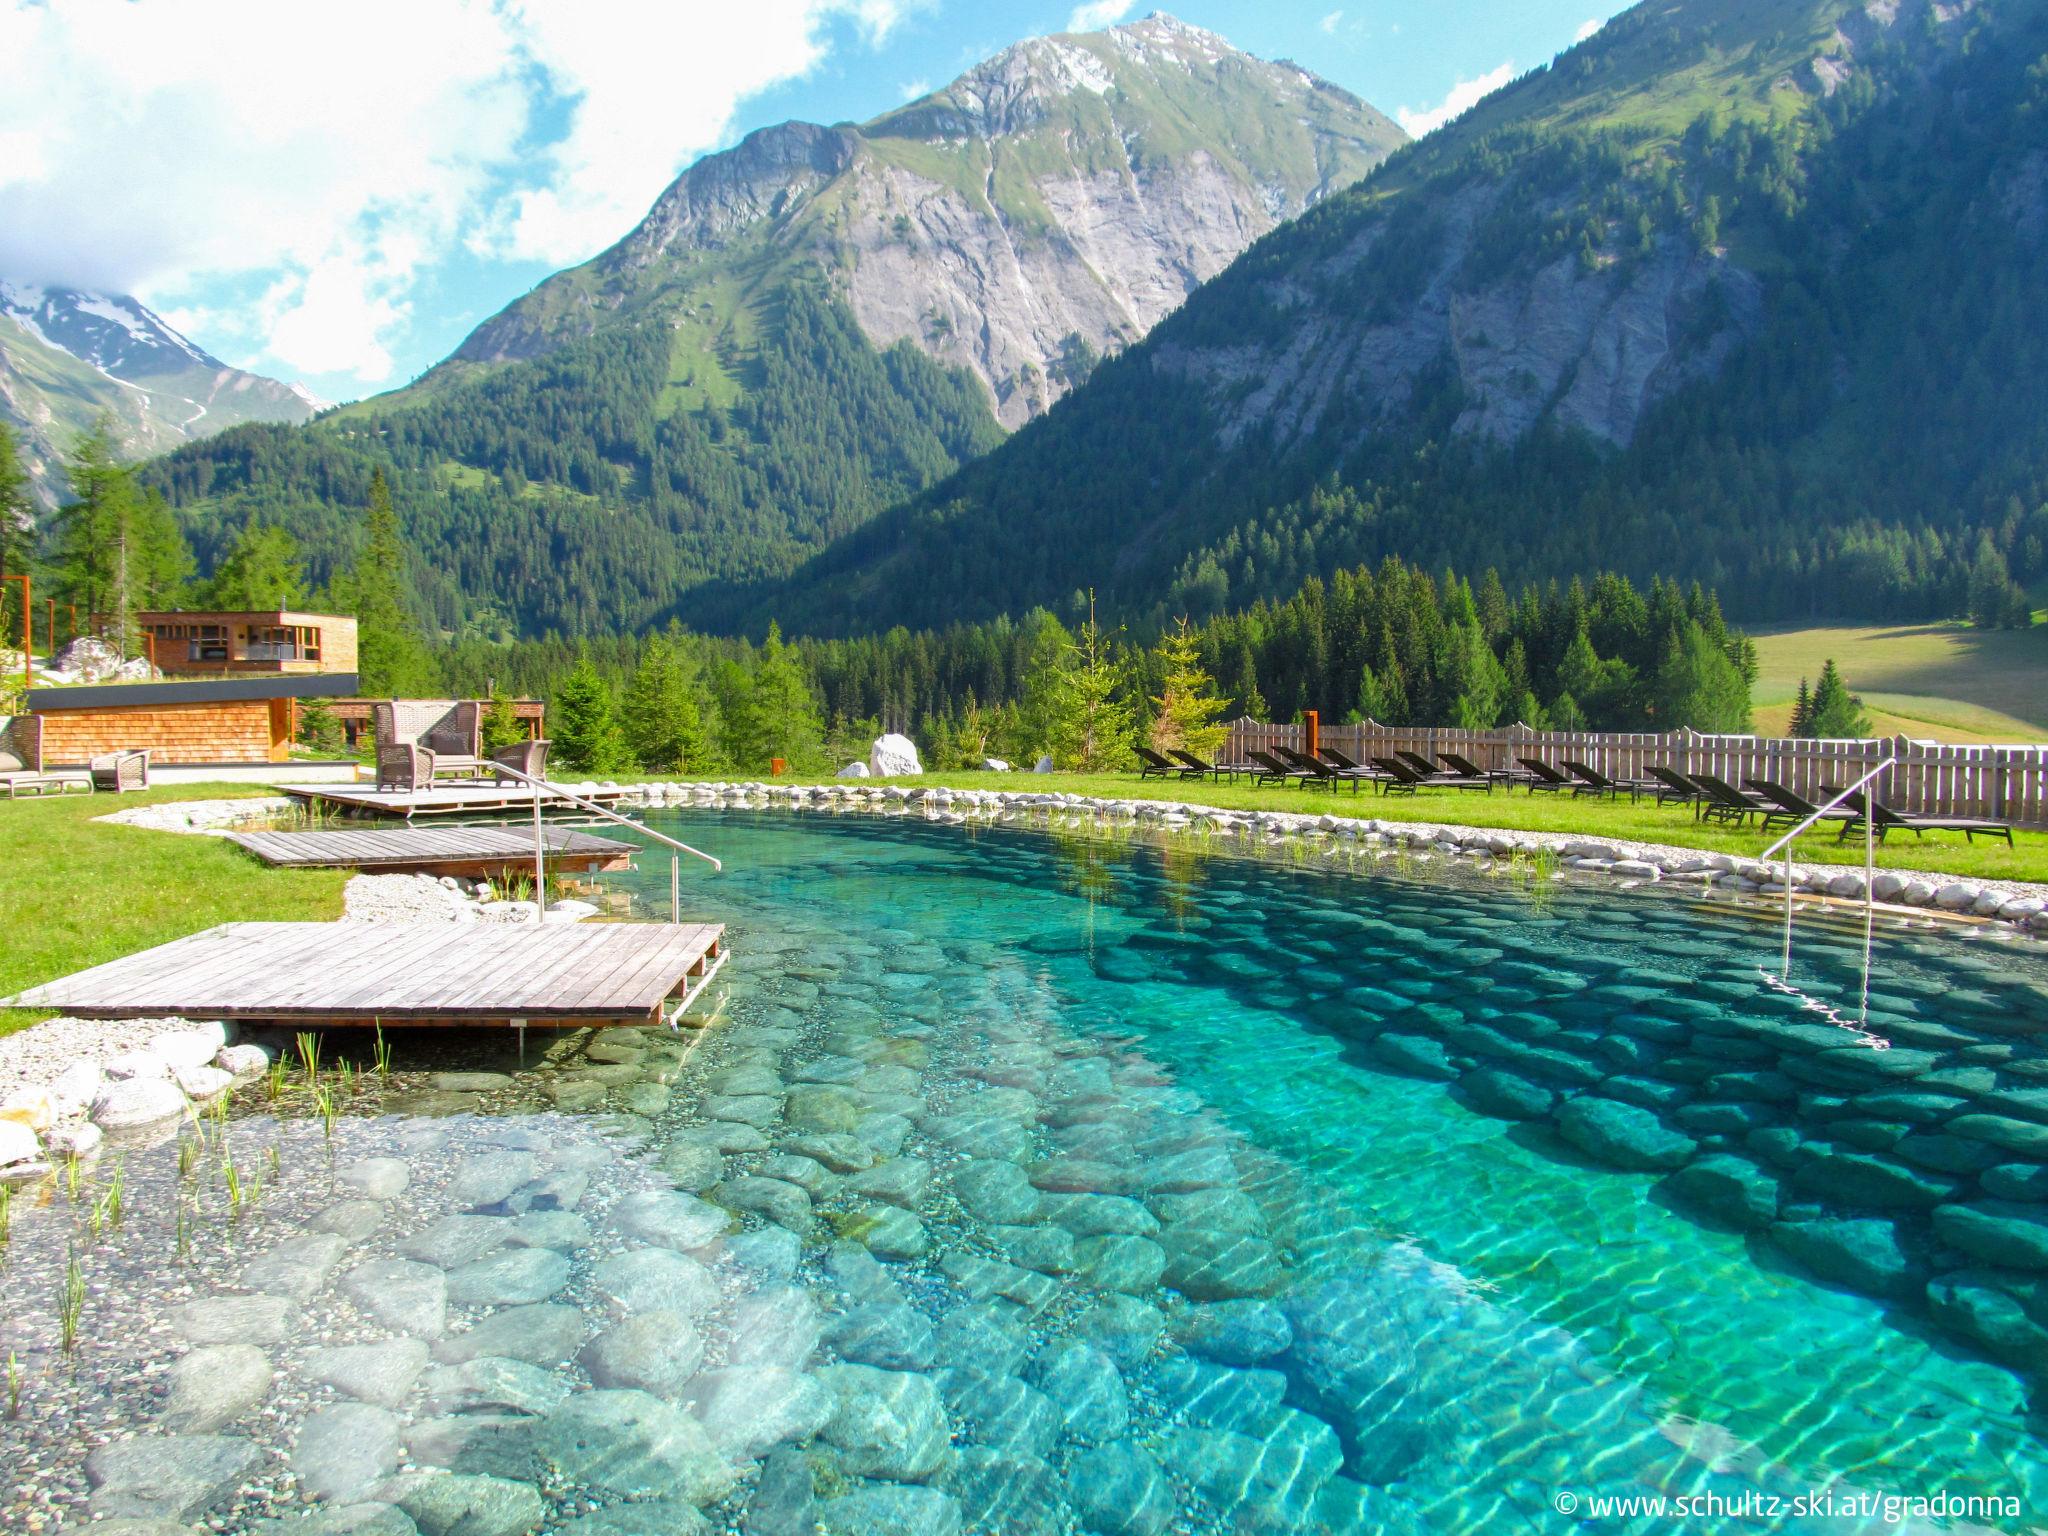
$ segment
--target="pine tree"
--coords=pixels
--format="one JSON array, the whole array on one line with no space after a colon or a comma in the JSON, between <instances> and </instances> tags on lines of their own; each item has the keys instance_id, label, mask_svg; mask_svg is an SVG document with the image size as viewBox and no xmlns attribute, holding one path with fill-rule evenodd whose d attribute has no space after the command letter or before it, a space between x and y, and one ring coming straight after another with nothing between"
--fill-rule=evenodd
<instances>
[{"instance_id":1,"label":"pine tree","mask_svg":"<svg viewBox=\"0 0 2048 1536\"><path fill-rule=\"evenodd\" d=\"M629 766L629 755L611 687L598 672L587 650L580 652L575 667L559 682L550 712L549 729L552 762L563 768L584 773L617 772Z\"/></svg>"},{"instance_id":2,"label":"pine tree","mask_svg":"<svg viewBox=\"0 0 2048 1536\"><path fill-rule=\"evenodd\" d=\"M1162 693L1153 699L1158 711L1150 730L1151 746L1163 755L1177 749L1208 758L1228 737L1228 728L1221 723L1229 702L1216 696L1214 680L1202 665L1200 636L1183 616L1174 629L1163 633L1154 654L1164 675Z\"/></svg>"},{"instance_id":3,"label":"pine tree","mask_svg":"<svg viewBox=\"0 0 2048 1536\"><path fill-rule=\"evenodd\" d=\"M284 527L253 519L243 526L204 589L204 602L211 608L233 611L261 611L298 608L307 601L306 567L296 538Z\"/></svg>"},{"instance_id":4,"label":"pine tree","mask_svg":"<svg viewBox=\"0 0 2048 1536\"><path fill-rule=\"evenodd\" d=\"M528 740L527 728L517 715L514 700L509 692L494 682L491 687L489 701L481 722L481 744L487 753Z\"/></svg>"},{"instance_id":5,"label":"pine tree","mask_svg":"<svg viewBox=\"0 0 2048 1536\"><path fill-rule=\"evenodd\" d=\"M1380 724L1390 723L1391 709L1391 695L1369 663L1362 667L1357 692L1357 701L1348 723L1360 723L1369 721Z\"/></svg>"},{"instance_id":6,"label":"pine tree","mask_svg":"<svg viewBox=\"0 0 2048 1536\"><path fill-rule=\"evenodd\" d=\"M143 516L142 498L131 470L117 460L112 417L102 415L75 444L64 468L72 496L56 513L53 555L58 587L64 601L78 608L94 628L125 657L133 651L136 638L133 597L137 558L137 537Z\"/></svg>"},{"instance_id":7,"label":"pine tree","mask_svg":"<svg viewBox=\"0 0 2048 1536\"><path fill-rule=\"evenodd\" d=\"M1826 660L1812 695L1806 736L1819 739L1855 739L1868 737L1874 729L1860 698L1850 693L1832 658Z\"/></svg>"},{"instance_id":8,"label":"pine tree","mask_svg":"<svg viewBox=\"0 0 2048 1536\"><path fill-rule=\"evenodd\" d=\"M643 646L641 661L628 684L623 707L623 724L627 745L640 769L658 773L703 771L709 753L698 695L700 684L696 669L675 636L654 635Z\"/></svg>"},{"instance_id":9,"label":"pine tree","mask_svg":"<svg viewBox=\"0 0 2048 1536\"><path fill-rule=\"evenodd\" d=\"M0 574L19 574L28 569L32 547L34 503L28 475L21 462L12 430L4 420L0 420Z\"/></svg>"},{"instance_id":10,"label":"pine tree","mask_svg":"<svg viewBox=\"0 0 2048 1536\"><path fill-rule=\"evenodd\" d=\"M367 695L395 696L432 689L434 670L408 601L405 544L385 476L381 468L373 473L366 516L364 541L352 572L337 585L345 603L359 622L358 667L362 691Z\"/></svg>"},{"instance_id":11,"label":"pine tree","mask_svg":"<svg viewBox=\"0 0 2048 1536\"><path fill-rule=\"evenodd\" d=\"M1136 729L1132 705L1125 695L1125 670L1112 638L1097 622L1092 591L1088 598L1088 617L1070 644L1058 674L1050 750L1056 766L1069 771L1100 773L1128 767Z\"/></svg>"},{"instance_id":12,"label":"pine tree","mask_svg":"<svg viewBox=\"0 0 2048 1536\"><path fill-rule=\"evenodd\" d=\"M1687 727L1712 735L1746 732L1751 724L1748 686L1726 652L1712 641L1698 623L1688 620L1670 631L1650 688L1653 726L1661 732Z\"/></svg>"},{"instance_id":13,"label":"pine tree","mask_svg":"<svg viewBox=\"0 0 2048 1536\"><path fill-rule=\"evenodd\" d=\"M738 706L736 718L728 717L728 733L736 766L746 771L766 772L778 756L798 772L813 769L825 762L823 722L817 695L802 656L784 642L778 625L772 621Z\"/></svg>"},{"instance_id":14,"label":"pine tree","mask_svg":"<svg viewBox=\"0 0 2048 1536\"><path fill-rule=\"evenodd\" d=\"M1794 738L1803 738L1811 736L1812 700L1808 679L1801 676L1791 718L1788 735Z\"/></svg>"}]
</instances>

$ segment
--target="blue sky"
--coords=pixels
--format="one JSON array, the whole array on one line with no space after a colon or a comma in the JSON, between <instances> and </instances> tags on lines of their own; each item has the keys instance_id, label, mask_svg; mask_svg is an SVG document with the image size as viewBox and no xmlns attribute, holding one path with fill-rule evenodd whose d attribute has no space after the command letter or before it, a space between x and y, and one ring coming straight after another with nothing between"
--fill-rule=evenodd
<instances>
[{"instance_id":1,"label":"blue sky","mask_svg":"<svg viewBox=\"0 0 2048 1536\"><path fill-rule=\"evenodd\" d=\"M472 327L551 272L594 255L623 234L684 166L755 128L789 119L862 120L934 87L1021 37L1140 18L1144 3L993 4L956 0L467 0L0 0L0 278L135 292L226 361L303 383L327 400L351 399L402 384L450 352ZM1171 12L1259 56L1290 58L1421 130L1560 50L1623 6L1615 0L1181 0Z\"/></svg>"}]
</instances>

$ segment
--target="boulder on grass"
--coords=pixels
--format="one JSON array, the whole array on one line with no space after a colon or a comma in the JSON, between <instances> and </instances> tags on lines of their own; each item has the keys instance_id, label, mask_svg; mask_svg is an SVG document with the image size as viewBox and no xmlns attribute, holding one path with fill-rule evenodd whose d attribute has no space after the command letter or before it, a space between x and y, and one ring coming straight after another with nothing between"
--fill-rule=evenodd
<instances>
[{"instance_id":1,"label":"boulder on grass","mask_svg":"<svg viewBox=\"0 0 2048 1536\"><path fill-rule=\"evenodd\" d=\"M923 771L915 745L909 738L898 733L888 733L876 739L872 745L868 765L870 775L874 777L894 777L920 775Z\"/></svg>"},{"instance_id":2,"label":"boulder on grass","mask_svg":"<svg viewBox=\"0 0 2048 1536\"><path fill-rule=\"evenodd\" d=\"M869 768L865 762L856 761L848 764L838 771L836 778L864 778L869 777Z\"/></svg>"}]
</instances>

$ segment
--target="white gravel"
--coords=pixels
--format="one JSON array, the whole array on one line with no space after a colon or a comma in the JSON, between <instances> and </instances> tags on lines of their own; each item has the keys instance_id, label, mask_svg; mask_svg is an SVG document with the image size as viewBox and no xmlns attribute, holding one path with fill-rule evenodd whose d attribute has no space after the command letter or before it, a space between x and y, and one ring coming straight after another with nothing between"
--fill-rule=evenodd
<instances>
[{"instance_id":1,"label":"white gravel","mask_svg":"<svg viewBox=\"0 0 2048 1536\"><path fill-rule=\"evenodd\" d=\"M73 1064L142 1049L151 1038L180 1026L183 1021L159 1019L117 1020L88 1020L58 1016L0 1038L0 1100L21 1086L48 1084Z\"/></svg>"}]
</instances>

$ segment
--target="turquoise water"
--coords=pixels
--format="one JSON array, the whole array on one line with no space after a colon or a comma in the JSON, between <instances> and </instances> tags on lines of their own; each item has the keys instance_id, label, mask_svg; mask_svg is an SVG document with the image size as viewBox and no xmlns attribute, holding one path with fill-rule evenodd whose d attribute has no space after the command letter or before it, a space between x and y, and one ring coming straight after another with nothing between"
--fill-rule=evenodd
<instances>
[{"instance_id":1,"label":"turquoise water","mask_svg":"<svg viewBox=\"0 0 2048 1536\"><path fill-rule=\"evenodd\" d=\"M1759 984L1776 929L1675 898L1563 892L1542 900L1504 881L1430 879L1441 871L1333 873L1287 864L897 819L656 812L649 823L720 853L729 873L691 883L691 899L731 923L736 950L769 943L798 964L782 1013L806 1027L898 1034L930 1045L917 1094L940 1106L997 1081L1042 1094L1031 1143L1006 1149L1026 1166L1069 1165L1039 1183L1143 1197L1162 1160L1219 1151L1235 1225L1264 1235L1216 1294L1245 1294L1248 1333L1272 1302L1293 1331L1286 1351L1254 1359L1272 1338L1204 1346L1167 1292L1117 1281L1170 1316L1168 1337L1149 1346L1143 1319L1120 1367L1148 1408L1130 1432L1176 1482L1186 1518L1266 1529L1569 1529L1554 1496L1686 1492L1985 1494L2018 1498L2025 1528L2042 1519L2048 1468L2027 1417L2031 1384L1927 1304L1928 1278L1998 1268L1936 1236L1925 1200L1866 1199L1818 1158L1846 1156L1849 1175L1896 1166L1959 1202L1983 1191L1876 1145L1971 1105L1961 1095L2037 1089L2044 972L2006 947L1896 938L1880 941L1871 1020L1894 1049L1877 1053ZM1554 1116L1511 1120L1490 1112L1574 1094L1641 1104L1669 1139L1684 1108L1688 1151L1652 1144L1657 1159L1736 1158L1779 1187L1774 1226L1672 1189L1670 1167L1619 1168L1559 1135ZM1851 936L1801 932L1795 978L1829 1002L1854 995L1859 949ZM938 1251L997 1254L985 1228L945 1200L943 1178L925 1210ZM1064 1116L1042 1090L1098 1063L1109 1075L1103 1098ZM1223 1196L1198 1168L1171 1219L1208 1222L1188 1201ZM1875 1528L1837 1515L1761 1522L1784 1530ZM1060 1307L1031 1321L1034 1348L1065 1334ZM1901 1069L1936 1093L1925 1105L1900 1099ZM1188 1362L1211 1374L1186 1408ZM1070 1307L1099 1292L1069 1275Z\"/></svg>"}]
</instances>

